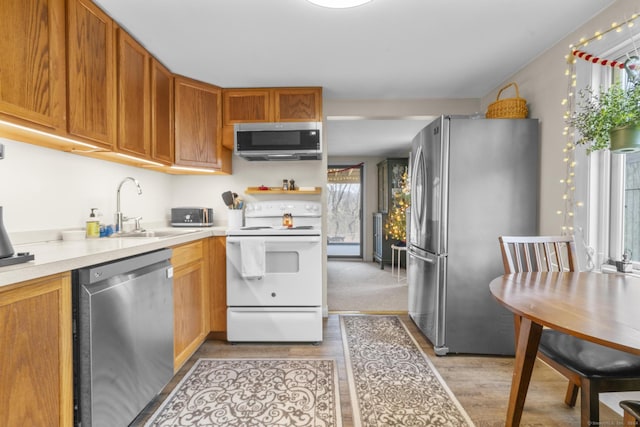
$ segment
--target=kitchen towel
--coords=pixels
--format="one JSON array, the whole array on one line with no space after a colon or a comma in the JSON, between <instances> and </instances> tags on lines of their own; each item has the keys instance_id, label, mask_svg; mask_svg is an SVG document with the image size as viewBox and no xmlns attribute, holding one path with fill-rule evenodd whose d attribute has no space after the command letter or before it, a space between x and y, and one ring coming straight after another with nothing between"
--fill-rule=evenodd
<instances>
[{"instance_id":1,"label":"kitchen towel","mask_svg":"<svg viewBox=\"0 0 640 427\"><path fill-rule=\"evenodd\" d=\"M241 274L243 278L250 279L255 279L264 277L265 271L265 240L260 238L248 238L242 240L240 243L241 259Z\"/></svg>"}]
</instances>

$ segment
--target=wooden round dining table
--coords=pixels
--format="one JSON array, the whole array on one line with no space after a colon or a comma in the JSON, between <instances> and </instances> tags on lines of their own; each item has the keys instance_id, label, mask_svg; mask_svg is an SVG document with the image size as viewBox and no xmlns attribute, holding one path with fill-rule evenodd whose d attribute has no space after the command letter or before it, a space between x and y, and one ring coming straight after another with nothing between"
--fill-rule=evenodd
<instances>
[{"instance_id":1,"label":"wooden round dining table","mask_svg":"<svg viewBox=\"0 0 640 427\"><path fill-rule=\"evenodd\" d=\"M519 425L543 327L548 327L590 341L616 349L640 355L640 278L628 274L587 272L535 272L504 275L491 281L490 290L495 299L520 319L519 335L517 339L515 363L505 426L515 426Z\"/></svg>"}]
</instances>

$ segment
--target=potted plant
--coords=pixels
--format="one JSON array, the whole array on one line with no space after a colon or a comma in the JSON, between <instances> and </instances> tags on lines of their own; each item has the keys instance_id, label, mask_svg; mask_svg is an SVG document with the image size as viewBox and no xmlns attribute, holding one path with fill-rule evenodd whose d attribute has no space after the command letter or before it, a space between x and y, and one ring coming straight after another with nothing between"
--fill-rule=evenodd
<instances>
[{"instance_id":1,"label":"potted plant","mask_svg":"<svg viewBox=\"0 0 640 427\"><path fill-rule=\"evenodd\" d=\"M581 110L568 120L568 124L576 129L580 135L580 139L576 141L577 145L587 145L587 153L603 149L609 149L613 152L620 153L628 153L640 150L640 82L633 80L626 89L620 85L612 85L608 90L600 90L597 94L589 87L579 92L582 102L580 106Z\"/></svg>"}]
</instances>

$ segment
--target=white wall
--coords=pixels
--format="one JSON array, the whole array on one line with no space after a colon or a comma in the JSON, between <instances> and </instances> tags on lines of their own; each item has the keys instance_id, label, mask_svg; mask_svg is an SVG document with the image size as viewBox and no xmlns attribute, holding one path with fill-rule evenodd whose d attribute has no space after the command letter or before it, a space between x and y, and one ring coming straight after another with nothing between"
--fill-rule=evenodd
<instances>
[{"instance_id":1,"label":"white wall","mask_svg":"<svg viewBox=\"0 0 640 427\"><path fill-rule=\"evenodd\" d=\"M142 223L166 221L171 204L169 194L171 176L161 173L90 158L0 138L0 143L5 145L5 158L0 161L0 204L3 208L5 226L10 234L25 231L82 228L92 208L98 208L107 224L112 223L116 209L116 195L118 184L128 175L139 181L143 191L143 195L138 195L134 184L130 181L124 184L121 191L121 207L126 216L143 216Z\"/></svg>"},{"instance_id":2,"label":"white wall","mask_svg":"<svg viewBox=\"0 0 640 427\"><path fill-rule=\"evenodd\" d=\"M121 189L121 207L126 216L143 216L143 223L167 222L171 208L178 206L205 206L214 208L214 224L225 225L227 220L227 209L222 201L221 193L230 190L237 193L246 200L262 200L277 196L244 196L245 187L264 185L280 186L283 178L295 179L297 185L325 187L326 179L326 161L262 162L250 162L234 157L234 173L230 176L201 176L171 175L85 157L0 138L0 143L5 144L5 159L0 161L0 206L4 207L4 220L7 230L11 233L26 231L77 228L83 227L91 208L96 207L102 212L105 223L112 223L116 208L116 194L118 185L127 175L136 178L144 191L139 197L133 183L127 181ZM319 196L295 196L301 199L320 200Z\"/></svg>"}]
</instances>

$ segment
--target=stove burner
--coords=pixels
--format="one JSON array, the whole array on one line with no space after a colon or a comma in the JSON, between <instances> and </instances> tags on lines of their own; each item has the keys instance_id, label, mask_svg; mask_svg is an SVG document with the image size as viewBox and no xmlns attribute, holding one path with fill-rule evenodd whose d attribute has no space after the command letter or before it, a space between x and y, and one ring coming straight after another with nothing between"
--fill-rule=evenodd
<instances>
[{"instance_id":1,"label":"stove burner","mask_svg":"<svg viewBox=\"0 0 640 427\"><path fill-rule=\"evenodd\" d=\"M23 263L34 260L34 255L27 252L20 252L10 257L0 258L0 267Z\"/></svg>"}]
</instances>

